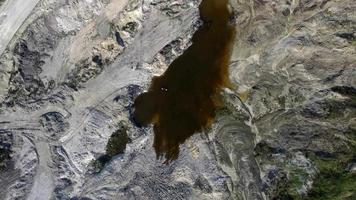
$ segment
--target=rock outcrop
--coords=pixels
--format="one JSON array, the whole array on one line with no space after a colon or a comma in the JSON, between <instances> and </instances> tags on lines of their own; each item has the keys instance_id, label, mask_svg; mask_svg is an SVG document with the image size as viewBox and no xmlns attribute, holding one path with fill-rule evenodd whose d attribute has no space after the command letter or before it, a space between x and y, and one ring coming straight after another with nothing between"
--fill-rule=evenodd
<instances>
[{"instance_id":1,"label":"rock outcrop","mask_svg":"<svg viewBox=\"0 0 356 200\"><path fill-rule=\"evenodd\" d=\"M352 0L278 0L230 1L234 16L231 20L237 31L229 69L230 77L236 88L222 91L224 106L216 111L217 116L211 128L200 134L195 134L182 145L179 158L168 165L157 159L153 147L153 127L137 127L132 120L133 102L138 95L147 90L153 76L162 74L173 60L183 53L191 44L191 37L202 22L199 18L199 0L27 0L0 0L0 101L0 169L0 199L252 199L356 199L355 182L356 144L356 3ZM114 153L106 147L110 139L122 132L124 126L125 141Z\"/></svg>"}]
</instances>

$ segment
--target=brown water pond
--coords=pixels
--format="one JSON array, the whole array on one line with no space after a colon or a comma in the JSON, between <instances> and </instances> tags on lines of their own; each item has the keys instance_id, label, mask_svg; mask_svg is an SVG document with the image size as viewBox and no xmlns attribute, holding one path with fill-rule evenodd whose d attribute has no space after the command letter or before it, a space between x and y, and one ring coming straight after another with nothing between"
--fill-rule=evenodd
<instances>
[{"instance_id":1,"label":"brown water pond","mask_svg":"<svg viewBox=\"0 0 356 200\"><path fill-rule=\"evenodd\" d=\"M200 132L211 125L215 116L215 110L221 106L221 98L220 93L222 88L231 86L228 76L228 67L230 55L235 33L235 29L230 23L232 16L228 8L228 0L203 0L200 6L200 16L204 23L202 27L194 34L192 45L179 57L171 64L162 76L153 78L148 92L143 93L137 97L134 103L134 118L137 123L143 126L153 123L154 127L154 142L153 146L156 152L158 158L164 156L167 163L177 158L179 154L179 145L183 143L188 138L195 133Z\"/></svg>"}]
</instances>

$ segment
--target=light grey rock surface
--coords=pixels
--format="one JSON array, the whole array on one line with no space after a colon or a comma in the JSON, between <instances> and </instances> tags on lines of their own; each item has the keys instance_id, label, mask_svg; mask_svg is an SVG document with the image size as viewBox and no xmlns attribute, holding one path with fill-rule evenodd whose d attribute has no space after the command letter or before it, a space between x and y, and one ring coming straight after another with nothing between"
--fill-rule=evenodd
<instances>
[{"instance_id":1,"label":"light grey rock surface","mask_svg":"<svg viewBox=\"0 0 356 200\"><path fill-rule=\"evenodd\" d=\"M0 199L242 199L255 200L260 199L313 198L318 192L312 188L324 177L325 169L320 163L328 166L337 161L345 163L345 170L331 168L346 178L335 179L340 185L354 177L356 151L356 4L354 0L266 1L231 1L237 33L230 65L230 78L236 86L236 91L228 90L222 91L225 106L218 110L215 122L211 128L204 133L194 135L182 145L179 159L168 165L157 159L152 147L153 139L152 127L139 128L131 121L132 103L136 96L147 89L153 76L162 74L171 62L191 44L191 37L199 25L199 0L40 0L36 1L7 0L0 6L0 97L1 101L0 124ZM125 126L130 140L124 153L115 156L102 166L99 161L106 152L106 147L111 134ZM335 196L356 197L355 189Z\"/></svg>"}]
</instances>

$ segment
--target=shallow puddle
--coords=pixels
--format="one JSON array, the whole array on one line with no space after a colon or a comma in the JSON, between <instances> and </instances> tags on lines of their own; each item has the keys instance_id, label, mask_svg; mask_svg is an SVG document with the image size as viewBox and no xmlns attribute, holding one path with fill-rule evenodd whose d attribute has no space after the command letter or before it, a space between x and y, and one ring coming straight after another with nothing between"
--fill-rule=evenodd
<instances>
[{"instance_id":1,"label":"shallow puddle","mask_svg":"<svg viewBox=\"0 0 356 200\"><path fill-rule=\"evenodd\" d=\"M154 126L154 142L153 146L156 152L158 158L164 156L168 162L177 158L179 153L179 145L192 135L210 126L215 116L215 111L221 104L221 99L220 92L223 87L229 87L230 83L228 77L228 67L235 31L234 27L229 22L232 16L228 8L228 0L203 0L200 6L200 15L205 24L193 35L193 44L184 53L173 62L162 76L154 77L147 93L143 93L136 98L134 105L135 109L134 114L135 121L142 126L146 126L153 122Z\"/></svg>"}]
</instances>

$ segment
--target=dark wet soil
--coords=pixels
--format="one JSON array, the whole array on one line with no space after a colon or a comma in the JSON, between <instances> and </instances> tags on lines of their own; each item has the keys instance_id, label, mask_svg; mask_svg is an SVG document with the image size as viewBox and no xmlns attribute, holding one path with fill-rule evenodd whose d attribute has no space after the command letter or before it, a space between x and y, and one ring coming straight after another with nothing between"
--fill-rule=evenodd
<instances>
[{"instance_id":1,"label":"dark wet soil","mask_svg":"<svg viewBox=\"0 0 356 200\"><path fill-rule=\"evenodd\" d=\"M143 93L136 98L134 105L135 109L134 114L135 121L142 126L146 126L153 123L155 136L153 146L156 152L158 158L164 156L168 162L177 158L179 154L179 145L192 135L210 126L215 116L215 110L221 106L221 98L220 93L222 88L231 86L228 77L228 67L232 45L234 40L235 30L233 26L230 22L232 15L228 8L228 0L203 0L200 6L200 15L205 24L193 35L193 44L179 57L171 64L165 73L161 76L153 78L148 92Z\"/></svg>"},{"instance_id":2,"label":"dark wet soil","mask_svg":"<svg viewBox=\"0 0 356 200\"><path fill-rule=\"evenodd\" d=\"M124 153L127 143L130 143L131 141L131 140L128 136L127 132L126 127L121 127L117 130L111 135L106 147L106 154L111 157Z\"/></svg>"}]
</instances>

